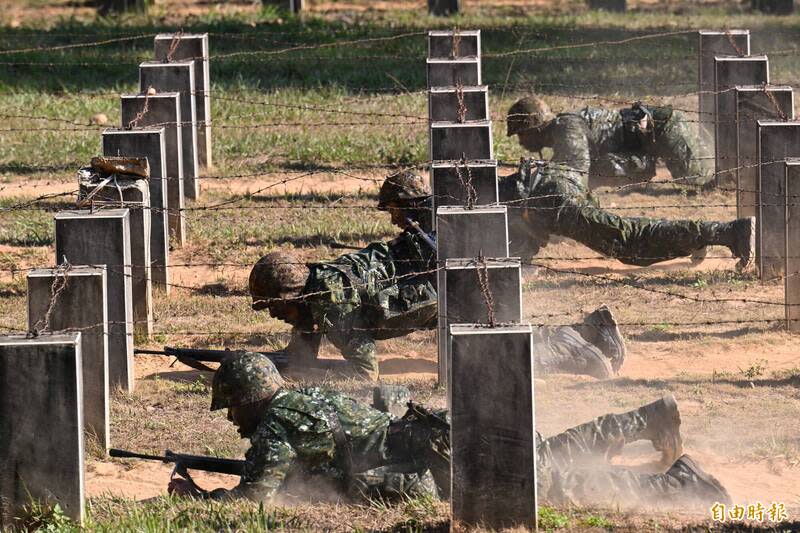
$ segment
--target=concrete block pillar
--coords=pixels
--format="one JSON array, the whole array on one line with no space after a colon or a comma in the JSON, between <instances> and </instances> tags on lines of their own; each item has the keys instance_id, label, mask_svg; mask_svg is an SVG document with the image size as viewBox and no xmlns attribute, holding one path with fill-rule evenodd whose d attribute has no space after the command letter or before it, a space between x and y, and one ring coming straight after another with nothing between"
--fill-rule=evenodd
<instances>
[{"instance_id":1,"label":"concrete block pillar","mask_svg":"<svg viewBox=\"0 0 800 533\"><path fill-rule=\"evenodd\" d=\"M212 122L211 114L209 44L209 38L207 33L201 34L160 34L156 36L154 42L155 51L154 60L164 63L174 61L191 60L195 62L195 75L194 96L197 124L198 161L201 168L209 169L213 167L212 156L211 130Z\"/></svg>"},{"instance_id":2,"label":"concrete block pillar","mask_svg":"<svg viewBox=\"0 0 800 533\"><path fill-rule=\"evenodd\" d=\"M736 117L735 121L737 149L736 173L737 193L737 217L757 216L757 173L758 159L757 144L757 120L794 120L793 89L788 86L759 85L761 86L736 86Z\"/></svg>"},{"instance_id":3,"label":"concrete block pillar","mask_svg":"<svg viewBox=\"0 0 800 533\"><path fill-rule=\"evenodd\" d=\"M133 300L133 311L134 329L137 335L151 336L153 324L151 258L151 218L149 181L143 179L131 180L126 179L113 181L96 190L100 184L93 181L81 181L79 185L79 200L88 202L93 208L129 208L131 249L131 281ZM91 199L85 200L92 194Z\"/></svg>"},{"instance_id":4,"label":"concrete block pillar","mask_svg":"<svg viewBox=\"0 0 800 533\"><path fill-rule=\"evenodd\" d=\"M118 386L128 393L134 390L133 346L133 316L131 272L130 225L128 209L110 209L93 212L85 210L66 211L55 214L56 259L59 264L65 258L72 265L106 265L108 309L109 386L113 388Z\"/></svg>"},{"instance_id":5,"label":"concrete block pillar","mask_svg":"<svg viewBox=\"0 0 800 533\"><path fill-rule=\"evenodd\" d=\"M430 128L430 154L433 161L470 159L485 160L490 160L494 159L493 149L492 126L490 121L475 121L462 123L446 122L432 122Z\"/></svg>"},{"instance_id":6,"label":"concrete block pillar","mask_svg":"<svg viewBox=\"0 0 800 533\"><path fill-rule=\"evenodd\" d=\"M442 121L449 122L480 121L489 120L488 90L487 86L467 86L465 87L432 87L429 91L429 117L431 121L436 122Z\"/></svg>"},{"instance_id":7,"label":"concrete block pillar","mask_svg":"<svg viewBox=\"0 0 800 533\"><path fill-rule=\"evenodd\" d=\"M427 81L428 87L480 86L482 82L481 67L481 62L479 57L465 57L454 59L427 59Z\"/></svg>"},{"instance_id":8,"label":"concrete block pillar","mask_svg":"<svg viewBox=\"0 0 800 533\"><path fill-rule=\"evenodd\" d=\"M758 145L759 155L758 178L757 245L757 261L761 281L765 282L784 274L785 263L786 213L786 178L785 159L800 157L800 121L758 121Z\"/></svg>"},{"instance_id":9,"label":"concrete block pillar","mask_svg":"<svg viewBox=\"0 0 800 533\"><path fill-rule=\"evenodd\" d=\"M104 130L102 137L104 156L115 156L147 157L150 168L150 203L151 229L150 240L151 278L154 286L169 293L170 289L168 222L167 218L169 207L167 186L165 136L165 128L146 128L131 130Z\"/></svg>"},{"instance_id":10,"label":"concrete block pillar","mask_svg":"<svg viewBox=\"0 0 800 533\"><path fill-rule=\"evenodd\" d=\"M0 337L0 466L0 529L12 525L14 517L33 500L50 507L58 504L67 516L81 524L84 516L84 443L83 439L81 333L43 335L33 338L22 336Z\"/></svg>"},{"instance_id":11,"label":"concrete block pillar","mask_svg":"<svg viewBox=\"0 0 800 533\"><path fill-rule=\"evenodd\" d=\"M134 127L143 128L164 128L164 142L166 170L167 215L169 242L182 247L186 240L184 201L184 185L181 118L179 93L158 93L154 95L121 95L121 103L122 129L126 129L135 121Z\"/></svg>"},{"instance_id":12,"label":"concrete block pillar","mask_svg":"<svg viewBox=\"0 0 800 533\"><path fill-rule=\"evenodd\" d=\"M467 207L471 201L474 206L486 206L498 203L497 161L491 160L471 160L462 162L458 161L436 162L431 164L430 177L435 209L441 206L456 206Z\"/></svg>"},{"instance_id":13,"label":"concrete block pillar","mask_svg":"<svg viewBox=\"0 0 800 533\"><path fill-rule=\"evenodd\" d=\"M698 32L698 106L701 135L713 151L714 145L714 118L715 106L714 93L715 57L728 55L739 56L750 56L750 30L733 29L725 31L702 30Z\"/></svg>"},{"instance_id":14,"label":"concrete block pillar","mask_svg":"<svg viewBox=\"0 0 800 533\"><path fill-rule=\"evenodd\" d=\"M785 275L784 279L785 293L785 308L786 326L789 331L800 332L800 159L792 158L785 161L786 220L785 227Z\"/></svg>"},{"instance_id":15,"label":"concrete block pillar","mask_svg":"<svg viewBox=\"0 0 800 533\"><path fill-rule=\"evenodd\" d=\"M194 94L196 85L195 78L195 61L174 61L169 63L153 62L144 62L139 65L139 77L140 91L145 94L150 86L158 92L180 92L180 109L182 129L182 141L184 186L184 193L187 199L197 199L200 193L197 125L197 115Z\"/></svg>"},{"instance_id":16,"label":"concrete block pillar","mask_svg":"<svg viewBox=\"0 0 800 533\"><path fill-rule=\"evenodd\" d=\"M741 85L759 85L769 83L769 71L768 60L766 56L733 57L719 57L715 57L715 105L716 143L715 155L716 167L716 179L718 183L732 183L735 179L735 169L737 164L736 141L736 94L735 87Z\"/></svg>"},{"instance_id":17,"label":"concrete block pillar","mask_svg":"<svg viewBox=\"0 0 800 533\"><path fill-rule=\"evenodd\" d=\"M482 263L475 259L447 259L438 286L438 337L441 343L439 347L439 373L444 378L439 381L445 385L451 361L450 344L448 332L451 324L490 324L490 319L496 324L520 323L522 315L522 294L521 265L518 260L506 259L484 259ZM488 302L482 285L485 274L485 288L489 296Z\"/></svg>"},{"instance_id":18,"label":"concrete block pillar","mask_svg":"<svg viewBox=\"0 0 800 533\"><path fill-rule=\"evenodd\" d=\"M536 464L534 409L532 327L527 325L489 327L471 324L450 326L452 358L448 394L451 416L452 482L451 497L452 524L456 527L480 526L491 530L523 526L535 530L537 517Z\"/></svg>"},{"instance_id":19,"label":"concrete block pillar","mask_svg":"<svg viewBox=\"0 0 800 533\"><path fill-rule=\"evenodd\" d=\"M84 427L87 433L94 435L101 446L106 449L110 446L109 433L108 339L108 305L106 289L106 266L95 267L85 266L71 266L67 269L36 269L29 272L27 277L28 293L28 331L40 331L46 327L49 332L68 330L78 330L81 334Z\"/></svg>"},{"instance_id":20,"label":"concrete block pillar","mask_svg":"<svg viewBox=\"0 0 800 533\"><path fill-rule=\"evenodd\" d=\"M451 59L467 57L479 57L481 52L481 34L480 30L462 30L458 31L442 30L428 31L428 58L433 59Z\"/></svg>"}]
</instances>

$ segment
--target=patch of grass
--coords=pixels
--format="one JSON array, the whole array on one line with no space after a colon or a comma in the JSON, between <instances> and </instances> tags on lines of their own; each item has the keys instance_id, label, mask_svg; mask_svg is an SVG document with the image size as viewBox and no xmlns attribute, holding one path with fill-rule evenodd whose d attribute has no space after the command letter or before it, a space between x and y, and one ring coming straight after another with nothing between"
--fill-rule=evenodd
<instances>
[{"instance_id":1,"label":"patch of grass","mask_svg":"<svg viewBox=\"0 0 800 533\"><path fill-rule=\"evenodd\" d=\"M544 506L540 506L538 510L538 522L539 528L546 530L559 529L564 528L570 525L571 521L570 517L562 513L551 507Z\"/></svg>"},{"instance_id":2,"label":"patch of grass","mask_svg":"<svg viewBox=\"0 0 800 533\"><path fill-rule=\"evenodd\" d=\"M600 528L608 530L612 530L614 527L614 523L606 518L602 516L596 515L591 515L581 519L581 524L587 527Z\"/></svg>"},{"instance_id":3,"label":"patch of grass","mask_svg":"<svg viewBox=\"0 0 800 533\"><path fill-rule=\"evenodd\" d=\"M747 367L743 369L739 368L740 373L748 380L753 380L763 376L767 369L768 361L765 359L758 359L752 363Z\"/></svg>"}]
</instances>

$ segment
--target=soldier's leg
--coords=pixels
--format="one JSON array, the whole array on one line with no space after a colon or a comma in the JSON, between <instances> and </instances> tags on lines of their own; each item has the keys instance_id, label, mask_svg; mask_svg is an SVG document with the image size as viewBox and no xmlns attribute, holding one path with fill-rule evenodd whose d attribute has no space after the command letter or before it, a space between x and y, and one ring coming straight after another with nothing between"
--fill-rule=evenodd
<instances>
[{"instance_id":1,"label":"soldier's leg","mask_svg":"<svg viewBox=\"0 0 800 533\"><path fill-rule=\"evenodd\" d=\"M413 471L414 464L400 464L383 466L354 474L349 481L347 488L347 493L350 498L356 501L366 499L383 499L391 501L395 501L404 497L424 495L439 496L434 478L429 470L419 471Z\"/></svg>"},{"instance_id":2,"label":"soldier's leg","mask_svg":"<svg viewBox=\"0 0 800 533\"><path fill-rule=\"evenodd\" d=\"M643 474L624 469L612 469L602 470L587 468L570 469L558 472L554 475L547 497L551 503L558 505L607 505L624 507L645 506L658 506L669 507L701 504L707 506L717 502L730 504L730 495L718 480L701 469L699 465L688 455L682 455L665 474Z\"/></svg>"},{"instance_id":3,"label":"soldier's leg","mask_svg":"<svg viewBox=\"0 0 800 533\"><path fill-rule=\"evenodd\" d=\"M613 373L609 358L601 351L599 347L589 342L574 328L569 326L555 327L542 326L534 329L533 341L534 345L534 361L537 373L544 374L556 373L585 374L601 379L608 379Z\"/></svg>"},{"instance_id":4,"label":"soldier's leg","mask_svg":"<svg viewBox=\"0 0 800 533\"><path fill-rule=\"evenodd\" d=\"M572 238L597 251L626 263L645 266L679 257L689 256L695 251L709 245L723 245L728 247L739 260L739 268L745 268L752 263L755 244L755 223L751 218L737 220L729 223L692 220L663 220L640 217L622 217L604 210L584 198L566 198L553 228L555 233Z\"/></svg>"},{"instance_id":5,"label":"soldier's leg","mask_svg":"<svg viewBox=\"0 0 800 533\"><path fill-rule=\"evenodd\" d=\"M378 379L379 373L375 340L371 338L368 332L363 331L345 330L338 329L327 332L328 339L341 351L343 356L352 366L353 370L357 376L374 381Z\"/></svg>"},{"instance_id":6,"label":"soldier's leg","mask_svg":"<svg viewBox=\"0 0 800 533\"><path fill-rule=\"evenodd\" d=\"M701 186L711 182L714 178L714 162L710 151L701 140L691 129L683 114L674 111L672 117L664 126L663 131L658 133L653 149L653 153L664 161L674 180L684 183Z\"/></svg>"},{"instance_id":7,"label":"soldier's leg","mask_svg":"<svg viewBox=\"0 0 800 533\"><path fill-rule=\"evenodd\" d=\"M641 440L651 440L655 448L662 452L662 462L670 465L682 452L682 440L680 434L680 417L676 401L671 394L661 399L635 410L620 414L608 414L544 440L539 447L556 470L562 470L577 466L596 463L620 453L625 444Z\"/></svg>"}]
</instances>

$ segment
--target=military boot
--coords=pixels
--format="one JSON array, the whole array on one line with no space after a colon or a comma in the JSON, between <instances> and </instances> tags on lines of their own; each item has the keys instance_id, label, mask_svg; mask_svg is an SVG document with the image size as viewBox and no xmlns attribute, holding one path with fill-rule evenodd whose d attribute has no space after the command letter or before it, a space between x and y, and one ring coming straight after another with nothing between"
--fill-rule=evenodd
<instances>
[{"instance_id":1,"label":"military boot","mask_svg":"<svg viewBox=\"0 0 800 533\"><path fill-rule=\"evenodd\" d=\"M623 336L619 330L616 319L608 306L604 304L584 318L585 326L581 328L581 335L590 343L598 347L603 354L610 359L612 369L616 375L622 366L626 357L626 348Z\"/></svg>"},{"instance_id":2,"label":"military boot","mask_svg":"<svg viewBox=\"0 0 800 533\"><path fill-rule=\"evenodd\" d=\"M661 399L638 409L638 413L644 418L645 428L640 437L651 441L655 449L662 453L662 463L666 465L671 464L683 453L682 438L680 432L681 420L676 400L673 395L669 394Z\"/></svg>"},{"instance_id":3,"label":"military boot","mask_svg":"<svg viewBox=\"0 0 800 533\"><path fill-rule=\"evenodd\" d=\"M723 242L720 243L727 246L738 260L736 267L738 271L743 271L747 269L752 265L755 254L756 226L755 217L746 217L734 221L727 224L722 233Z\"/></svg>"},{"instance_id":4,"label":"military boot","mask_svg":"<svg viewBox=\"0 0 800 533\"><path fill-rule=\"evenodd\" d=\"M679 481L682 489L681 498L688 502L700 500L708 505L718 502L727 505L731 504L731 498L728 492L716 478L706 472L688 455L682 455L670 468L665 475Z\"/></svg>"},{"instance_id":5,"label":"military boot","mask_svg":"<svg viewBox=\"0 0 800 533\"><path fill-rule=\"evenodd\" d=\"M587 342L583 336L572 327L543 327L534 329L534 345L535 361L538 371L544 374L556 373L585 374L601 379L606 379L612 376L612 369L608 358L595 346Z\"/></svg>"}]
</instances>

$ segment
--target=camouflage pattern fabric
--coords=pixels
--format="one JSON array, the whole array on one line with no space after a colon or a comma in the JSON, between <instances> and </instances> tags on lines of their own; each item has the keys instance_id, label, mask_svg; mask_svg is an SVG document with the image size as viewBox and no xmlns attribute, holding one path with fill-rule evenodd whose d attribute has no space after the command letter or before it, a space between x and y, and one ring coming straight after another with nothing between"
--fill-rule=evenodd
<instances>
[{"instance_id":1,"label":"camouflage pattern fabric","mask_svg":"<svg viewBox=\"0 0 800 533\"><path fill-rule=\"evenodd\" d=\"M681 496L681 484L678 479L665 474L642 474L629 470L611 467L605 459L618 453L625 444L642 439L647 429L647 423L639 409L622 414L607 414L588 423L577 426L553 437L544 440L537 432L538 480L538 495L552 505L631 505L649 503L658 500L673 500Z\"/></svg>"},{"instance_id":2,"label":"camouflage pattern fabric","mask_svg":"<svg viewBox=\"0 0 800 533\"><path fill-rule=\"evenodd\" d=\"M581 180L580 172L564 166L524 160L518 173L500 179L500 201L509 204L509 227L512 255L530 259L548 241L550 235L558 235L571 238L604 255L615 258L624 263L644 266L679 257L685 257L710 244L716 244L725 223L685 220L665 220L642 217L622 217L601 209Z\"/></svg>"},{"instance_id":3,"label":"camouflage pattern fabric","mask_svg":"<svg viewBox=\"0 0 800 533\"><path fill-rule=\"evenodd\" d=\"M252 446L245 454L245 472L239 484L228 497L243 497L255 501L268 502L282 486L290 474L312 479L316 477L331 481L345 493L357 498L368 496L397 497L422 492L436 491L430 467L432 440L441 437L414 420L391 421L391 416L360 403L340 393L316 388L294 390L281 389L270 402L255 432L248 436ZM337 431L347 442L337 441Z\"/></svg>"},{"instance_id":4,"label":"camouflage pattern fabric","mask_svg":"<svg viewBox=\"0 0 800 533\"><path fill-rule=\"evenodd\" d=\"M591 186L618 184L621 178L631 182L647 181L655 177L655 167L657 158L664 161L674 180L696 185L706 184L713 179L713 163L709 149L691 129L684 115L667 107L647 107L637 104L630 108L619 110L586 107L575 113L558 114L542 131L544 145L552 147L553 153L552 160L588 174L582 175L581 180L585 186L591 181ZM643 119L647 127L642 129Z\"/></svg>"},{"instance_id":5,"label":"camouflage pattern fabric","mask_svg":"<svg viewBox=\"0 0 800 533\"><path fill-rule=\"evenodd\" d=\"M341 256L333 262L314 265L301 294L308 297L306 301L313 322L356 368L372 373L377 372L375 340L398 337L420 327L434 327L436 318L435 267L435 252L414 230L406 230L389 243L374 243L357 252Z\"/></svg>"}]
</instances>

